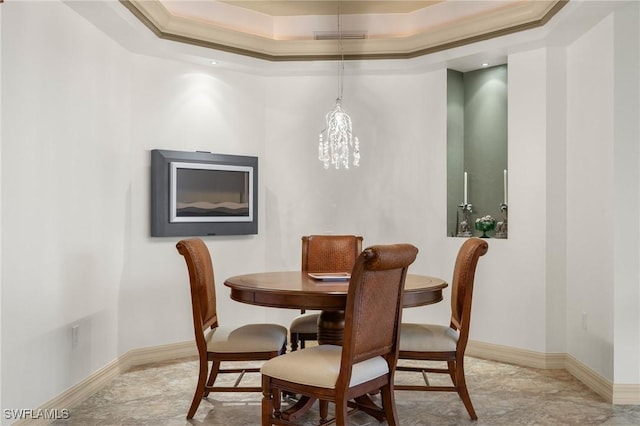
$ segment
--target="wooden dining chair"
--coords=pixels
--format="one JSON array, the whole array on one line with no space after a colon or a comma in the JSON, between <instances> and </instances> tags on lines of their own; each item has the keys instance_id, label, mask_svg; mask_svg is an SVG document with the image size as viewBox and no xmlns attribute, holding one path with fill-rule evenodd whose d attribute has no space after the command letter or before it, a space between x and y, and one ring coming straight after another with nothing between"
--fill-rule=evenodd
<instances>
[{"instance_id":1,"label":"wooden dining chair","mask_svg":"<svg viewBox=\"0 0 640 426\"><path fill-rule=\"evenodd\" d=\"M361 253L363 237L352 235L310 235L302 237L302 253L301 268L302 272L321 273L338 273L351 271L359 254ZM305 342L317 340L318 319L319 313L307 313L301 309L301 314L292 321L289 328L291 337L291 351L297 350L299 341L301 349L305 347Z\"/></svg>"},{"instance_id":2,"label":"wooden dining chair","mask_svg":"<svg viewBox=\"0 0 640 426\"><path fill-rule=\"evenodd\" d=\"M399 360L428 361L442 361L447 363L447 368L398 365L397 371L406 371L421 372L425 385L409 385L395 384L395 390L434 391L457 392L464 404L471 419L476 420L477 416L471 401L465 380L464 365L464 356L469 336L474 278L477 264L480 257L487 253L488 247L486 240L478 238L470 238L463 243L459 250L454 267L451 295L451 317L449 326L430 324L403 323L401 327ZM426 373L435 373L448 374L452 382L452 386L438 386L430 384Z\"/></svg>"},{"instance_id":3,"label":"wooden dining chair","mask_svg":"<svg viewBox=\"0 0 640 426\"><path fill-rule=\"evenodd\" d=\"M252 324L236 327L220 326L216 309L216 298L213 266L208 248L201 239L194 238L177 242L177 250L185 259L189 274L195 339L199 357L199 376L192 403L187 414L187 419L193 418L202 398L215 391L221 392L260 391L261 387L238 386L245 372L258 372L260 367L248 368L229 368L221 369L221 363L228 361L258 361L270 359L285 352L287 344L287 331L284 326L273 324ZM234 386L215 386L217 375L223 373L232 373L239 374ZM212 365L209 373L209 361Z\"/></svg>"},{"instance_id":4,"label":"wooden dining chair","mask_svg":"<svg viewBox=\"0 0 640 426\"><path fill-rule=\"evenodd\" d=\"M329 401L335 403L335 422L339 425L345 425L349 406L364 411L380 421L385 420L391 425L398 425L393 388L394 372L398 354L398 337L402 311L402 301L405 279L409 265L415 260L418 250L410 244L372 246L360 254L353 268L346 301L343 346L323 344L302 349L272 359L264 363L261 369L263 390L262 409L262 425L290 424L316 400L320 400L320 424L327 422ZM286 410L282 410L281 397L283 392L290 394L301 395L297 403ZM381 391L382 407L374 403L367 394Z\"/></svg>"}]
</instances>

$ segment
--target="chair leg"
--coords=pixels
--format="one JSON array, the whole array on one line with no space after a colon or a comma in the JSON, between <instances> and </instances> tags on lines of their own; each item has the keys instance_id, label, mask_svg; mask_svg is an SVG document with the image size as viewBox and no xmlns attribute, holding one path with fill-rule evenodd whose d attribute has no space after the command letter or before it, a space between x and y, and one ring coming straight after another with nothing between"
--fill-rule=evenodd
<instances>
[{"instance_id":1,"label":"chair leg","mask_svg":"<svg viewBox=\"0 0 640 426\"><path fill-rule=\"evenodd\" d=\"M347 401L342 398L337 397L335 405L335 424L338 426L342 426L347 425L348 409Z\"/></svg>"},{"instance_id":2,"label":"chair leg","mask_svg":"<svg viewBox=\"0 0 640 426\"><path fill-rule=\"evenodd\" d=\"M194 416L205 393L207 376L208 370L208 362L205 357L204 360L201 356L200 361L200 366L198 380L196 388L192 402L187 415L187 419L192 419Z\"/></svg>"},{"instance_id":3,"label":"chair leg","mask_svg":"<svg viewBox=\"0 0 640 426\"><path fill-rule=\"evenodd\" d=\"M457 381L456 372L457 370L456 365L456 361L454 360L448 360L447 362L448 370L450 377L451 380L455 387L456 385L457 387Z\"/></svg>"},{"instance_id":4,"label":"chair leg","mask_svg":"<svg viewBox=\"0 0 640 426\"><path fill-rule=\"evenodd\" d=\"M297 350L298 348L299 337L298 333L291 333L291 350L292 352Z\"/></svg>"},{"instance_id":5,"label":"chair leg","mask_svg":"<svg viewBox=\"0 0 640 426\"><path fill-rule=\"evenodd\" d=\"M328 416L328 405L329 405L328 401L324 400L319 400L319 404L320 424L321 424L325 423Z\"/></svg>"},{"instance_id":6,"label":"chair leg","mask_svg":"<svg viewBox=\"0 0 640 426\"><path fill-rule=\"evenodd\" d=\"M269 377L263 376L262 381L263 396L261 405L262 409L261 418L261 426L268 426L272 425L272 419L274 408L273 401L273 394Z\"/></svg>"},{"instance_id":7,"label":"chair leg","mask_svg":"<svg viewBox=\"0 0 640 426\"><path fill-rule=\"evenodd\" d=\"M399 424L395 402L394 393L393 389L391 385L387 385L380 389L382 400L382 404L385 415L387 421L390 426L395 426Z\"/></svg>"},{"instance_id":8,"label":"chair leg","mask_svg":"<svg viewBox=\"0 0 640 426\"><path fill-rule=\"evenodd\" d=\"M213 386L217 377L219 370L220 370L221 362L215 359L212 363L212 368L207 381L204 393L204 397L208 396L210 391L207 389Z\"/></svg>"},{"instance_id":9,"label":"chair leg","mask_svg":"<svg viewBox=\"0 0 640 426\"><path fill-rule=\"evenodd\" d=\"M464 404L467 411L469 415L472 420L477 420L477 416L471 401L466 384L464 369L463 359L460 359L456 364L454 373L456 378L455 383L457 387L459 396Z\"/></svg>"}]
</instances>

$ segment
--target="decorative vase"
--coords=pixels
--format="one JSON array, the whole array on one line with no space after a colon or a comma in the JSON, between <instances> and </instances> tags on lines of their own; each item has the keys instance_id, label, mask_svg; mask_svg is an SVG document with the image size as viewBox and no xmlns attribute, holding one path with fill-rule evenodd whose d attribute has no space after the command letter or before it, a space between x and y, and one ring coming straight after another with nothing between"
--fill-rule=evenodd
<instances>
[{"instance_id":1,"label":"decorative vase","mask_svg":"<svg viewBox=\"0 0 640 426\"><path fill-rule=\"evenodd\" d=\"M491 238L487 234L487 232L495 229L495 223L496 225L495 219L488 215L481 218L476 219L475 225L475 229L483 232L480 238Z\"/></svg>"}]
</instances>

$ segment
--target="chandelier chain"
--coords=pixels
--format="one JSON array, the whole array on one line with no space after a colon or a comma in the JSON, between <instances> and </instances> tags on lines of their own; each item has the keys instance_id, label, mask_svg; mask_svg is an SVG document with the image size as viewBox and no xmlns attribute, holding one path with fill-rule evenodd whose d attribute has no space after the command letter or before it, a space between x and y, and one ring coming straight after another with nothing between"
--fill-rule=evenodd
<instances>
[{"instance_id":1,"label":"chandelier chain","mask_svg":"<svg viewBox=\"0 0 640 426\"><path fill-rule=\"evenodd\" d=\"M341 2L339 2L338 9L337 20L338 36L339 50L340 54L339 73L339 96L338 98L341 102L343 95L343 88L344 66L344 52L342 36L342 32L341 23L342 19L341 8Z\"/></svg>"}]
</instances>

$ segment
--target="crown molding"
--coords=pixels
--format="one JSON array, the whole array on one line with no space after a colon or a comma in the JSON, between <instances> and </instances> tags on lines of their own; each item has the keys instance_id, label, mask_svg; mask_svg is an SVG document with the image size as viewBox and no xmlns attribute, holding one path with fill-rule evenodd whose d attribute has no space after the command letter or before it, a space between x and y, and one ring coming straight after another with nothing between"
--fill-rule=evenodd
<instances>
[{"instance_id":1,"label":"crown molding","mask_svg":"<svg viewBox=\"0 0 640 426\"><path fill-rule=\"evenodd\" d=\"M412 35L351 40L342 40L344 59L409 59L497 37L543 26L567 4L569 0L550 0L546 1L516 1L489 13L461 18ZM158 1L140 0L119 0L122 4L159 38L271 61L337 60L341 57L334 40L314 40L311 34L309 39L277 39L219 26L206 21L174 15Z\"/></svg>"}]
</instances>

